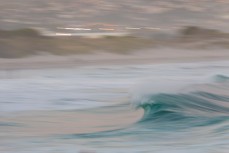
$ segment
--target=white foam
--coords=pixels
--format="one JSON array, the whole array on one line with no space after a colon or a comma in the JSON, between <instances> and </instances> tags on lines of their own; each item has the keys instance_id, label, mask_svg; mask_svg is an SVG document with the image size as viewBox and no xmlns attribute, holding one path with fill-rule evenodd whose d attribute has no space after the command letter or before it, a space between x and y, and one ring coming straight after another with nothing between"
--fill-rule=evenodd
<instances>
[{"instance_id":1,"label":"white foam","mask_svg":"<svg viewBox=\"0 0 229 153\"><path fill-rule=\"evenodd\" d=\"M132 101L134 105L140 102L140 103L150 94L184 92L188 86L195 84L211 82L208 76L213 76L216 74L229 74L228 68L229 62L212 62L210 63L167 64L153 65L144 65L110 66L101 66L88 68L70 69L40 70L16 71L12 72L13 76L9 78L0 79L0 95L1 103L0 112L6 112L30 110L81 109L110 105L109 101L114 101L117 99L125 99L130 95Z\"/></svg>"}]
</instances>

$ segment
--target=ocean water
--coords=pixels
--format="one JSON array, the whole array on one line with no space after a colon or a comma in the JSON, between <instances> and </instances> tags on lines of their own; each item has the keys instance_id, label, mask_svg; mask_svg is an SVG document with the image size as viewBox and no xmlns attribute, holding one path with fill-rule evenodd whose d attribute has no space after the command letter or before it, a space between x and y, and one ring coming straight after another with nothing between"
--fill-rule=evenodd
<instances>
[{"instance_id":1,"label":"ocean water","mask_svg":"<svg viewBox=\"0 0 229 153\"><path fill-rule=\"evenodd\" d=\"M149 65L97 66L63 69L9 70L0 72L0 153L6 153L95 153L197 153L229 153L229 61L217 61L215 62L180 63Z\"/></svg>"}]
</instances>

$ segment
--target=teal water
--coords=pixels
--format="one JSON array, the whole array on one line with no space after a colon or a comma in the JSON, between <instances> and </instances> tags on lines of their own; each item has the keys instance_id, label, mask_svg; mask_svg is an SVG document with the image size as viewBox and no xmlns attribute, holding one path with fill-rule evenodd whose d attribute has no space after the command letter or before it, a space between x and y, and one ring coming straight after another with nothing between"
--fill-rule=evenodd
<instances>
[{"instance_id":1,"label":"teal water","mask_svg":"<svg viewBox=\"0 0 229 153\"><path fill-rule=\"evenodd\" d=\"M229 87L228 80L221 76L214 76L218 79L214 83L200 84L189 86L193 91L186 93L168 94L170 93L158 93L154 95L149 95L136 105L136 108L144 110L144 114L141 119L125 128L108 131L102 131L94 133L75 134L64 136L64 139L82 140L87 141L86 145L90 146L91 145L102 152L106 152L105 149L111 149L111 152L196 152L228 152L229 138L229 94L224 90L228 91ZM222 77L223 79L218 83L219 78L216 77Z\"/></svg>"},{"instance_id":2,"label":"teal water","mask_svg":"<svg viewBox=\"0 0 229 153\"><path fill-rule=\"evenodd\" d=\"M13 72L14 77L9 79L5 78L0 80L2 84L0 88L1 107L0 120L0 152L7 153L79 153L83 152L110 153L185 153L228 153L229 147L229 62L209 62L207 63L165 64L159 65L134 65L121 67L117 66L91 67L80 68L65 70L37 70ZM119 118L112 118L102 121L105 123L120 122L121 126L117 127L109 123L110 127L105 127L105 124L91 124L99 127L93 127L100 130L85 132L79 132L78 129L82 122L96 122L92 117L81 118L77 114L82 112L85 114L93 114L98 119L99 116L111 116L119 114ZM46 120L50 112L54 112L57 114L71 113L76 115L69 119L73 124L66 124L67 128L76 130L70 130L64 133L51 133L67 122L59 116L52 115L52 120ZM144 113L138 119L134 120L125 114L125 111L130 111L134 114L138 109ZM22 115L29 118L25 122L10 119L16 116ZM30 117L34 112L38 114L39 119L31 119L29 122ZM40 122L45 128L40 129L35 127ZM36 128L40 134L35 134L31 131ZM124 120L132 120L127 124L121 123ZM55 128L50 130L49 126ZM22 133L23 128L27 129ZM42 135L42 130L46 134Z\"/></svg>"}]
</instances>

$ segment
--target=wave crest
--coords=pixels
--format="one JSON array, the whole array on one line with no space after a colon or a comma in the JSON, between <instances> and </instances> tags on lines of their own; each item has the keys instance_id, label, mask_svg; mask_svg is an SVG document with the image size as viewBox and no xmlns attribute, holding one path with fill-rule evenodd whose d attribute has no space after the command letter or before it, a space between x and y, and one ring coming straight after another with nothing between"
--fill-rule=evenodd
<instances>
[{"instance_id":1,"label":"wave crest","mask_svg":"<svg viewBox=\"0 0 229 153\"><path fill-rule=\"evenodd\" d=\"M229 96L228 92L229 88L228 83L229 77L221 75L217 75L213 77L214 81L201 83L195 83L195 81L185 81L183 80L179 82L177 81L170 83L163 87L166 90L162 90L155 86L155 90L147 90L150 85L149 83L146 88L142 88L142 93L146 92L137 96L131 97L133 98L132 103L136 108L142 108L144 111L144 115L140 122L151 121L158 122L167 121L180 121L185 122L192 121L192 125L194 123L200 125L212 123L215 123L215 121L223 120L229 117ZM161 92L155 92L157 90Z\"/></svg>"}]
</instances>

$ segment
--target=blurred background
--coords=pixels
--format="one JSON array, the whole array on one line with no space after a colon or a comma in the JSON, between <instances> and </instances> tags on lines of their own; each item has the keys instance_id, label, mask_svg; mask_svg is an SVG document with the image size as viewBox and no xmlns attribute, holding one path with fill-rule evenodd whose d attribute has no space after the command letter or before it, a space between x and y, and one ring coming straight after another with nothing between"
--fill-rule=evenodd
<instances>
[{"instance_id":1,"label":"blurred background","mask_svg":"<svg viewBox=\"0 0 229 153\"><path fill-rule=\"evenodd\" d=\"M202 49L205 48L229 48L228 41L229 7L229 0L140 0L115 0L117 1L109 0L48 0L0 0L0 57L7 58L24 57L34 55L46 54L63 55L89 53L97 51L102 51L116 53L128 53L129 51L161 47L192 48ZM91 41L92 37L95 40Z\"/></svg>"},{"instance_id":2,"label":"blurred background","mask_svg":"<svg viewBox=\"0 0 229 153\"><path fill-rule=\"evenodd\" d=\"M186 26L194 25L223 30L228 30L227 26L229 21L228 7L229 1L227 0L151 0L118 0L114 1L110 0L64 0L66 1L58 0L19 0L21 1L13 0L1 0L0 10L1 8L0 25L1 29L15 29L32 27L43 28L57 32L59 28L85 28L84 30L92 28L94 30L100 30L97 28L103 28L119 30L125 30L133 28L146 28L170 30Z\"/></svg>"}]
</instances>

